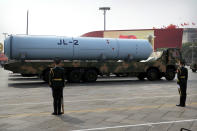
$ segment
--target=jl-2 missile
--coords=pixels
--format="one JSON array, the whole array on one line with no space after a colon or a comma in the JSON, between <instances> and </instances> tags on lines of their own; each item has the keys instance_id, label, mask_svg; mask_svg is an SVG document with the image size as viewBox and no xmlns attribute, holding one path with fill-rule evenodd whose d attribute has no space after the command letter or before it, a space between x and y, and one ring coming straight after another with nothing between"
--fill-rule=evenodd
<instances>
[{"instance_id":1,"label":"jl-2 missile","mask_svg":"<svg viewBox=\"0 0 197 131\"><path fill-rule=\"evenodd\" d=\"M147 40L137 39L121 39L103 38L81 37L70 37L48 36L41 36L19 35L11 35L5 39L4 44L4 51L7 57L12 60L48 60L56 58L59 58L63 60L145 60L149 57L153 50L151 44Z\"/></svg>"}]
</instances>

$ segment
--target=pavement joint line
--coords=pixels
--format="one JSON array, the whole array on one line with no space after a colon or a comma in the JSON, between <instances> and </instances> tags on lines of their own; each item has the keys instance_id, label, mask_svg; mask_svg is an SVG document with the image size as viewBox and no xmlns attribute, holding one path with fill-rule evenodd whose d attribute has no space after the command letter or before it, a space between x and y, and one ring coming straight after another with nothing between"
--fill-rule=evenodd
<instances>
[{"instance_id":1,"label":"pavement joint line","mask_svg":"<svg viewBox=\"0 0 197 131\"><path fill-rule=\"evenodd\" d=\"M161 106L161 105L142 106L138 106L122 107L106 108L89 109L83 110L75 110L65 111L65 114L78 113L84 113L91 112L95 113L113 111L131 110L135 110L150 109L155 109L159 108L163 107L161 108L175 107L175 105L173 104L165 104ZM48 116L52 114L49 112L43 112L41 113L31 113L17 114L1 115L0 114L0 118L8 118L21 117L36 116ZM189 104L189 106L193 105L197 105L197 102L192 102L194 103ZM177 108L179 108L178 106Z\"/></svg>"},{"instance_id":2,"label":"pavement joint line","mask_svg":"<svg viewBox=\"0 0 197 131\"><path fill-rule=\"evenodd\" d=\"M171 95L167 96L161 96L147 97L141 97L127 98L122 98L108 99L99 99L85 100L78 100L68 101L64 101L64 103L73 103L82 102L86 102L101 101L110 101L123 100L127 100L142 99L148 99L161 98L168 97L166 98L171 97L177 97L180 95ZM5 106L10 106L25 105L30 105L45 104L50 104L53 102L41 102L37 103L27 103L13 104L1 104L0 107ZM188 95L188 97L191 96L196 96L197 94L190 94L192 95Z\"/></svg>"},{"instance_id":3,"label":"pavement joint line","mask_svg":"<svg viewBox=\"0 0 197 131\"><path fill-rule=\"evenodd\" d=\"M137 124L133 125L126 125L118 126L106 127L94 128L86 129L72 130L73 131L87 131L102 130L111 129L124 128L133 127L148 126L159 125L164 124L179 123L188 122L192 122L197 121L197 119L189 119L187 120L183 120L169 121L160 122L152 123Z\"/></svg>"}]
</instances>

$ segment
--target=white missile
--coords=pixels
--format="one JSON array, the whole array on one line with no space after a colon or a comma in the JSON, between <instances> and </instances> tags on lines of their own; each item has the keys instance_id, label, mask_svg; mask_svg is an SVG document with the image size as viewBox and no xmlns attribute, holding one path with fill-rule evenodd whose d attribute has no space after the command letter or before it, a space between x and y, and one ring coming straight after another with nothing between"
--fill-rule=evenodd
<instances>
[{"instance_id":1,"label":"white missile","mask_svg":"<svg viewBox=\"0 0 197 131\"><path fill-rule=\"evenodd\" d=\"M147 40L137 39L121 39L103 38L81 37L70 37L48 36L38 36L16 35L8 36L4 42L4 51L6 55L9 59L22 60L48 60L53 59L58 57L63 60L144 60L149 57L153 50L151 44Z\"/></svg>"}]
</instances>

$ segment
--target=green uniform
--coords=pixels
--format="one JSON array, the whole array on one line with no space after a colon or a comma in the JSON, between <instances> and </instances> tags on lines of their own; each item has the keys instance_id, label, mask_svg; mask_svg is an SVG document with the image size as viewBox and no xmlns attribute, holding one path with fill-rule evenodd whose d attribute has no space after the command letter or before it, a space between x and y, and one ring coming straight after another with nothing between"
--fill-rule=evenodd
<instances>
[{"instance_id":1,"label":"green uniform","mask_svg":"<svg viewBox=\"0 0 197 131\"><path fill-rule=\"evenodd\" d=\"M187 86L188 72L187 68L186 68L182 66L183 67L179 67L177 75L177 80L178 78L177 84L179 84L180 88L179 87L180 100L180 104L179 105L184 107L185 105L186 98L187 94L186 92L187 90Z\"/></svg>"},{"instance_id":2,"label":"green uniform","mask_svg":"<svg viewBox=\"0 0 197 131\"><path fill-rule=\"evenodd\" d=\"M49 76L49 84L52 89L53 100L54 112L53 114L57 115L61 114L61 107L63 96L63 89L65 85L65 73L64 68L58 67L53 67L55 68L51 68Z\"/></svg>"}]
</instances>

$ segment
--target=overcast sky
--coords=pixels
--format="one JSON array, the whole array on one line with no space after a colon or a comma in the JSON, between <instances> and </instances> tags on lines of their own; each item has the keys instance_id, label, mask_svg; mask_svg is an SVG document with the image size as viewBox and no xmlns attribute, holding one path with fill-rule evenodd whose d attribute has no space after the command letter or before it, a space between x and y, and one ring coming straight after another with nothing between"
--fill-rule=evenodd
<instances>
[{"instance_id":1,"label":"overcast sky","mask_svg":"<svg viewBox=\"0 0 197 131\"><path fill-rule=\"evenodd\" d=\"M107 6L111 7L111 11L107 11L107 30L139 29L150 28L156 27L160 29L163 25L166 26L170 24L175 24L181 27L181 23L187 22L191 24L184 27L193 27L197 28L197 0L0 0L0 42L3 42L4 37L1 33L18 34L26 34L26 13L29 9L29 34L36 35L50 35L73 36L79 36L85 33L92 31L99 30L103 30L103 14L98 7ZM196 25L191 25L192 22L196 23Z\"/></svg>"}]
</instances>

